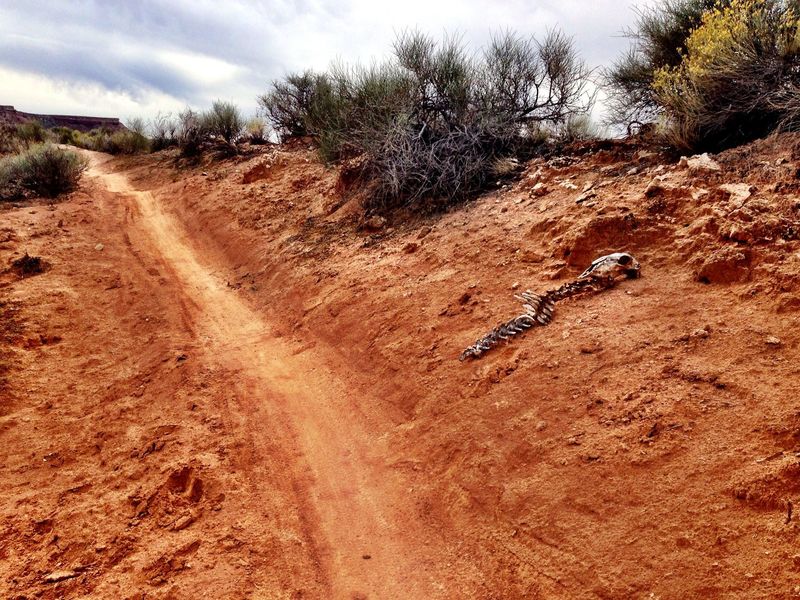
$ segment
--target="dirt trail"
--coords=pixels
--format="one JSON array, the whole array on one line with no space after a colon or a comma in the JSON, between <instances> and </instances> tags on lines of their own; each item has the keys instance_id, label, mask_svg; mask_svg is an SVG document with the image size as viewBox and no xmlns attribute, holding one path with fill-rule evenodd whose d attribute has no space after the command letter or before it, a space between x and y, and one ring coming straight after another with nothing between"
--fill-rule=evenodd
<instances>
[{"instance_id":1,"label":"dirt trail","mask_svg":"<svg viewBox=\"0 0 800 600\"><path fill-rule=\"evenodd\" d=\"M334 597L405 598L435 598L443 586L429 570L431 547L399 506L403 493L396 475L381 464L381 442L369 430L358 406L372 399L359 397L326 366L326 357L316 349L299 349L273 334L272 326L246 304L197 251L178 222L164 210L152 192L134 190L124 174L109 173L94 155L88 175L101 180L110 192L129 205L128 239L142 252L161 262L182 291L183 298L173 299L184 307L185 317L197 339L204 362L239 374L230 384L238 400L227 405L227 419L242 427L249 445L243 466L253 478L276 439L295 455L298 464L288 467L302 487L307 483L306 516Z\"/></svg>"}]
</instances>

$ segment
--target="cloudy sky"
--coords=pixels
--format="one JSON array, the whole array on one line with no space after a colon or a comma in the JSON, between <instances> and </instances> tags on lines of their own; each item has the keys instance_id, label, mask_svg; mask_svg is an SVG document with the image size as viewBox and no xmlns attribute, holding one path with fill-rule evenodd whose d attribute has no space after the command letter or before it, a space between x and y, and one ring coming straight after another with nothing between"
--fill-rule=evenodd
<instances>
[{"instance_id":1,"label":"cloudy sky","mask_svg":"<svg viewBox=\"0 0 800 600\"><path fill-rule=\"evenodd\" d=\"M461 32L472 47L480 48L494 31L508 29L539 36L555 26L572 36L589 66L607 65L628 45L619 33L636 19L633 7L654 0L507 0L495 2L472 0L338 0L0 0L0 104L11 104L26 112L77 114L128 117L181 110L186 105L204 109L215 98L235 100L247 114L256 112L256 96L266 90L271 79L307 67L323 69L334 59L365 62L385 56L397 32L413 27L438 36L446 32Z\"/></svg>"}]
</instances>

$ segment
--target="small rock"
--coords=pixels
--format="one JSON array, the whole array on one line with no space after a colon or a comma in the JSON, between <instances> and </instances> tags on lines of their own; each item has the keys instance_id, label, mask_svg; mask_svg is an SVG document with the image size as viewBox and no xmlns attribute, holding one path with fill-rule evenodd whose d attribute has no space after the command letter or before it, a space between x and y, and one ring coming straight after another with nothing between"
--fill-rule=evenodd
<instances>
[{"instance_id":1,"label":"small rock","mask_svg":"<svg viewBox=\"0 0 800 600\"><path fill-rule=\"evenodd\" d=\"M596 192L590 189L590 190L584 192L577 198L575 202L579 204L597 196Z\"/></svg>"},{"instance_id":2,"label":"small rock","mask_svg":"<svg viewBox=\"0 0 800 600\"><path fill-rule=\"evenodd\" d=\"M536 182L541 182L544 178L544 171L540 168L533 173L528 174L526 177L529 181Z\"/></svg>"},{"instance_id":3,"label":"small rock","mask_svg":"<svg viewBox=\"0 0 800 600\"><path fill-rule=\"evenodd\" d=\"M723 247L711 253L702 264L696 273L696 280L705 283L716 283L727 284L746 281L750 276L750 258L749 254L736 247Z\"/></svg>"},{"instance_id":4,"label":"small rock","mask_svg":"<svg viewBox=\"0 0 800 600\"><path fill-rule=\"evenodd\" d=\"M774 347L778 347L782 345L782 341L778 338L774 336L770 336L766 338L765 343L770 346Z\"/></svg>"},{"instance_id":5,"label":"small rock","mask_svg":"<svg viewBox=\"0 0 800 600\"><path fill-rule=\"evenodd\" d=\"M417 236L418 239L422 239L431 233L432 229L430 226L424 226L420 231Z\"/></svg>"},{"instance_id":6,"label":"small rock","mask_svg":"<svg viewBox=\"0 0 800 600\"><path fill-rule=\"evenodd\" d=\"M535 427L537 431L542 431L546 429L547 427L547 422L543 420L538 422L537 423Z\"/></svg>"},{"instance_id":7,"label":"small rock","mask_svg":"<svg viewBox=\"0 0 800 600\"><path fill-rule=\"evenodd\" d=\"M530 195L536 197L540 197L545 195L549 193L549 190L545 184L541 182L539 182L532 187L530 191Z\"/></svg>"},{"instance_id":8,"label":"small rock","mask_svg":"<svg viewBox=\"0 0 800 600\"><path fill-rule=\"evenodd\" d=\"M96 243L95 250L97 251L101 251L104 249L104 245L102 243L98 243L97 245Z\"/></svg>"},{"instance_id":9,"label":"small rock","mask_svg":"<svg viewBox=\"0 0 800 600\"><path fill-rule=\"evenodd\" d=\"M666 184L664 180L665 176L655 176L650 182L644 192L644 195L649 198L664 194L674 189L674 186Z\"/></svg>"},{"instance_id":10,"label":"small rock","mask_svg":"<svg viewBox=\"0 0 800 600\"><path fill-rule=\"evenodd\" d=\"M736 208L741 208L751 196L754 190L753 186L743 183L736 183L732 184L723 184L719 186L719 189L728 195L730 203Z\"/></svg>"},{"instance_id":11,"label":"small rock","mask_svg":"<svg viewBox=\"0 0 800 600\"><path fill-rule=\"evenodd\" d=\"M696 155L691 157L681 157L678 166L681 168L687 168L690 172L709 171L721 171L721 166L708 155L708 152L700 155Z\"/></svg>"},{"instance_id":12,"label":"small rock","mask_svg":"<svg viewBox=\"0 0 800 600\"><path fill-rule=\"evenodd\" d=\"M691 337L699 338L703 338L704 339L709 337L709 333L706 329L702 329L698 328L700 329L696 329L691 333Z\"/></svg>"},{"instance_id":13,"label":"small rock","mask_svg":"<svg viewBox=\"0 0 800 600\"><path fill-rule=\"evenodd\" d=\"M571 182L567 181L560 183L560 186L566 189L571 190L577 190L578 188L576 185Z\"/></svg>"},{"instance_id":14,"label":"small rock","mask_svg":"<svg viewBox=\"0 0 800 600\"><path fill-rule=\"evenodd\" d=\"M416 252L419 248L419 244L414 242L408 242L403 248L403 252L408 254Z\"/></svg>"},{"instance_id":15,"label":"small rock","mask_svg":"<svg viewBox=\"0 0 800 600\"><path fill-rule=\"evenodd\" d=\"M190 525L195 521L195 515L189 514L181 517L175 521L172 527L173 531L180 531L186 528Z\"/></svg>"},{"instance_id":16,"label":"small rock","mask_svg":"<svg viewBox=\"0 0 800 600\"><path fill-rule=\"evenodd\" d=\"M511 289L514 290L518 289L520 287L520 283L517 281L511 285Z\"/></svg>"},{"instance_id":17,"label":"small rock","mask_svg":"<svg viewBox=\"0 0 800 600\"><path fill-rule=\"evenodd\" d=\"M378 215L374 215L368 219L364 223L364 227L371 230L380 230L386 226L387 220L383 217Z\"/></svg>"},{"instance_id":18,"label":"small rock","mask_svg":"<svg viewBox=\"0 0 800 600\"><path fill-rule=\"evenodd\" d=\"M638 160L642 160L655 156L655 152L650 151L646 150L641 150L637 152L635 156Z\"/></svg>"},{"instance_id":19,"label":"small rock","mask_svg":"<svg viewBox=\"0 0 800 600\"><path fill-rule=\"evenodd\" d=\"M537 252L530 250L525 250L519 253L519 258L520 262L527 263L540 263L544 260L544 256Z\"/></svg>"},{"instance_id":20,"label":"small rock","mask_svg":"<svg viewBox=\"0 0 800 600\"><path fill-rule=\"evenodd\" d=\"M639 171L638 168L634 167L631 168L626 171L626 175L631 176L638 174Z\"/></svg>"}]
</instances>

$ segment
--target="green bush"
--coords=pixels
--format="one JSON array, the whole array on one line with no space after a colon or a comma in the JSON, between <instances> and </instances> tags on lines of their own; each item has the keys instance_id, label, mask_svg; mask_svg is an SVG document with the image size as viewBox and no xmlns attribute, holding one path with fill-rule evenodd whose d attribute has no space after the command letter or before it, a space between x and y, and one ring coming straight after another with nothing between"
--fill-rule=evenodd
<instances>
[{"instance_id":1,"label":"green bush","mask_svg":"<svg viewBox=\"0 0 800 600\"><path fill-rule=\"evenodd\" d=\"M79 146L79 132L73 129L66 127L55 127L50 130L55 137L57 143L76 146Z\"/></svg>"},{"instance_id":2,"label":"green bush","mask_svg":"<svg viewBox=\"0 0 800 600\"><path fill-rule=\"evenodd\" d=\"M72 151L61 149L50 144L42 144L33 146L21 154L3 159L0 163L0 198L7 199L18 197L25 189L38 195L51 198L75 189L80 178L88 163L85 158Z\"/></svg>"},{"instance_id":3,"label":"green bush","mask_svg":"<svg viewBox=\"0 0 800 600\"><path fill-rule=\"evenodd\" d=\"M623 124L657 122L662 138L674 147L686 150L718 150L767 135L778 127L797 128L800 124L800 44L798 22L800 11L796 0L671 0L641 13L636 30L630 34L634 41L633 49L607 74L611 92L611 120Z\"/></svg>"},{"instance_id":4,"label":"green bush","mask_svg":"<svg viewBox=\"0 0 800 600\"><path fill-rule=\"evenodd\" d=\"M588 111L592 100L586 92L588 72L569 39L554 31L542 41L523 38L512 33L496 36L480 56L471 54L458 38L446 37L441 43L416 31L401 35L395 42L393 59L368 67L338 65L319 75L309 71L274 82L270 91L258 100L280 139L309 135L315 139L323 159L328 161L354 155L365 155L364 170L371 183L367 209L375 212L406 206L437 208L479 192L493 181L493 166L500 159L529 154L542 143L542 133Z\"/></svg>"},{"instance_id":5,"label":"green bush","mask_svg":"<svg viewBox=\"0 0 800 600\"><path fill-rule=\"evenodd\" d=\"M792 105L800 106L800 40L797 14L788 3L778 0L733 0L724 7L720 6L704 13L701 23L687 38L685 56L677 67L664 67L656 72L653 84L654 95L663 111L663 129L667 140L676 147L688 149L721 149L768 135L783 123L795 127L800 123L786 123L794 119Z\"/></svg>"},{"instance_id":6,"label":"green bush","mask_svg":"<svg viewBox=\"0 0 800 600\"><path fill-rule=\"evenodd\" d=\"M12 200L21 197L25 191L21 184L20 179L17 175L15 168L15 162L14 157L0 158L0 201Z\"/></svg>"},{"instance_id":7,"label":"green bush","mask_svg":"<svg viewBox=\"0 0 800 600\"><path fill-rule=\"evenodd\" d=\"M42 143L48 140L48 132L39 121L33 120L16 126L16 135L18 139L27 145Z\"/></svg>"},{"instance_id":8,"label":"green bush","mask_svg":"<svg viewBox=\"0 0 800 600\"><path fill-rule=\"evenodd\" d=\"M203 114L202 119L204 127L208 134L232 146L237 142L244 132L246 123L240 111L236 105L230 102L219 100L213 102L211 109Z\"/></svg>"},{"instance_id":9,"label":"green bush","mask_svg":"<svg viewBox=\"0 0 800 600\"><path fill-rule=\"evenodd\" d=\"M210 136L206 126L205 121L200 114L188 107L179 113L178 118L177 136L178 144L182 156L187 157L196 157L201 153L204 146L209 140Z\"/></svg>"},{"instance_id":10,"label":"green bush","mask_svg":"<svg viewBox=\"0 0 800 600\"><path fill-rule=\"evenodd\" d=\"M247 121L245 129L245 135L248 141L252 144L259 145L267 143L268 134L267 131L267 122L262 118L258 117L254 117Z\"/></svg>"},{"instance_id":11,"label":"green bush","mask_svg":"<svg viewBox=\"0 0 800 600\"><path fill-rule=\"evenodd\" d=\"M23 145L17 135L17 130L16 126L10 124L0 123L0 155L19 152L23 149Z\"/></svg>"},{"instance_id":12,"label":"green bush","mask_svg":"<svg viewBox=\"0 0 800 600\"><path fill-rule=\"evenodd\" d=\"M699 26L705 13L718 5L727 4L726 0L666 0L640 10L635 26L624 33L632 42L631 48L603 75L609 92L608 107L608 124L627 127L629 134L633 125L641 125L655 121L661 113L661 107L653 88L655 74L662 68L679 66L686 51L686 42L692 31Z\"/></svg>"},{"instance_id":13,"label":"green bush","mask_svg":"<svg viewBox=\"0 0 800 600\"><path fill-rule=\"evenodd\" d=\"M289 74L282 80L273 81L271 90L258 99L274 129L281 139L304 136L308 135L308 125L307 120L310 114L312 99L317 92L320 85L319 76L310 71L302 73Z\"/></svg>"}]
</instances>

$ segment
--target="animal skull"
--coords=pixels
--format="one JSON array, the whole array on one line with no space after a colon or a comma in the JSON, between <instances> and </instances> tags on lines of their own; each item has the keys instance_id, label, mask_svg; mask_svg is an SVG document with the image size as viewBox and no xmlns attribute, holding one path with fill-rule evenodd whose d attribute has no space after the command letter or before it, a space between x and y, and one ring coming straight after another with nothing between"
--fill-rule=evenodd
<instances>
[{"instance_id":1,"label":"animal skull","mask_svg":"<svg viewBox=\"0 0 800 600\"><path fill-rule=\"evenodd\" d=\"M579 278L583 278L592 275L606 276L610 275L616 279L624 277L632 279L640 277L640 263L631 255L624 252L619 252L600 257L593 261L589 267L581 274Z\"/></svg>"}]
</instances>

